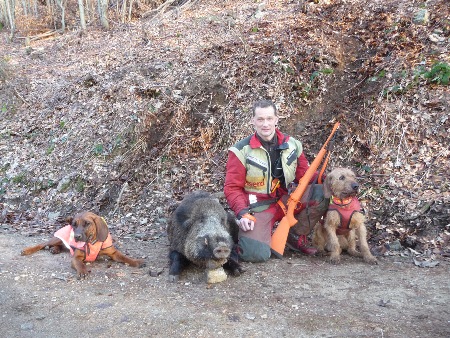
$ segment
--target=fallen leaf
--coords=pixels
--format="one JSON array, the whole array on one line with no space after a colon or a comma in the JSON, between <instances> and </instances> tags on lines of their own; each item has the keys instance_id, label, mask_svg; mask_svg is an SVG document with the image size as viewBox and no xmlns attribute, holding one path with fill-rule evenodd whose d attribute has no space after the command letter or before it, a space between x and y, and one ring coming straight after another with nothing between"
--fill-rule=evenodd
<instances>
[{"instance_id":1,"label":"fallen leaf","mask_svg":"<svg viewBox=\"0 0 450 338\"><path fill-rule=\"evenodd\" d=\"M414 259L414 263L415 265L423 268L424 267L434 267L438 265L439 263L439 261L432 261L424 260L426 261L421 261Z\"/></svg>"}]
</instances>

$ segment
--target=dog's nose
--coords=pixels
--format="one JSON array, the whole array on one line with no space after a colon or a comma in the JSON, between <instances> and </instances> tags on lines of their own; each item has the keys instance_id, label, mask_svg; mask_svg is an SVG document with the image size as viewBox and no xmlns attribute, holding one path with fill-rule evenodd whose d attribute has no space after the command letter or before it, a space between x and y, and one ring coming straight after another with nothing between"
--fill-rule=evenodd
<instances>
[{"instance_id":1,"label":"dog's nose","mask_svg":"<svg viewBox=\"0 0 450 338\"><path fill-rule=\"evenodd\" d=\"M81 240L82 236L81 234L74 234L74 238L76 242L77 241Z\"/></svg>"},{"instance_id":2,"label":"dog's nose","mask_svg":"<svg viewBox=\"0 0 450 338\"><path fill-rule=\"evenodd\" d=\"M359 187L359 184L355 182L353 182L351 186L354 191L358 191Z\"/></svg>"}]
</instances>

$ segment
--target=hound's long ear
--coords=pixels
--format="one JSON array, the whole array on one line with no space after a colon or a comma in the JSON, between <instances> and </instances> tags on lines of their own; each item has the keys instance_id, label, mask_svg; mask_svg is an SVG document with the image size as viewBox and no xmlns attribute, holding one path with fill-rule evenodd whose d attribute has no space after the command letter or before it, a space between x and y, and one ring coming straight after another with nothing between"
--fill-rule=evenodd
<instances>
[{"instance_id":1,"label":"hound's long ear","mask_svg":"<svg viewBox=\"0 0 450 338\"><path fill-rule=\"evenodd\" d=\"M331 185L333 177L333 176L334 175L330 174L328 175L327 175L324 181L323 186L324 197L328 199L329 198L332 196L332 192Z\"/></svg>"},{"instance_id":2,"label":"hound's long ear","mask_svg":"<svg viewBox=\"0 0 450 338\"><path fill-rule=\"evenodd\" d=\"M96 226L96 229L97 233L96 237L98 241L103 242L105 241L108 235L109 231L106 223L103 218L96 215L93 218L94 222Z\"/></svg>"},{"instance_id":3,"label":"hound's long ear","mask_svg":"<svg viewBox=\"0 0 450 338\"><path fill-rule=\"evenodd\" d=\"M74 217L73 219L73 216L68 216L68 218L67 216L65 220L66 222L66 223L71 225L73 221Z\"/></svg>"}]
</instances>

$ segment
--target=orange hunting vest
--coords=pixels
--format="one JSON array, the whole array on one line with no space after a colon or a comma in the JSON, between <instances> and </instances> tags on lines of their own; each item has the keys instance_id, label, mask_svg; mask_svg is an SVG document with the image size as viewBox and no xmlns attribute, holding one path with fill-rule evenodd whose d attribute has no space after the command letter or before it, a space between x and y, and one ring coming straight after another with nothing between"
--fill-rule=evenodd
<instances>
[{"instance_id":1,"label":"orange hunting vest","mask_svg":"<svg viewBox=\"0 0 450 338\"><path fill-rule=\"evenodd\" d=\"M64 244L70 251L73 256L75 248L85 252L85 261L90 262L95 261L101 249L107 248L113 245L112 240L110 232L104 242L97 241L93 243L79 242L74 241L74 233L73 229L71 225L67 225L56 232L54 236L62 240Z\"/></svg>"}]
</instances>

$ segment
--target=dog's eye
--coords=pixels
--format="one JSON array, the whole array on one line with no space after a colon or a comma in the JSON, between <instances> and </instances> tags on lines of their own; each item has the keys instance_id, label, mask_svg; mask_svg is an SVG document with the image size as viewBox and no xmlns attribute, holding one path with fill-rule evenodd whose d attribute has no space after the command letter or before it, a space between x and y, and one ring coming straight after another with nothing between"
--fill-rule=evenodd
<instances>
[{"instance_id":1,"label":"dog's eye","mask_svg":"<svg viewBox=\"0 0 450 338\"><path fill-rule=\"evenodd\" d=\"M339 177L339 180L345 180L345 176L343 175Z\"/></svg>"}]
</instances>

